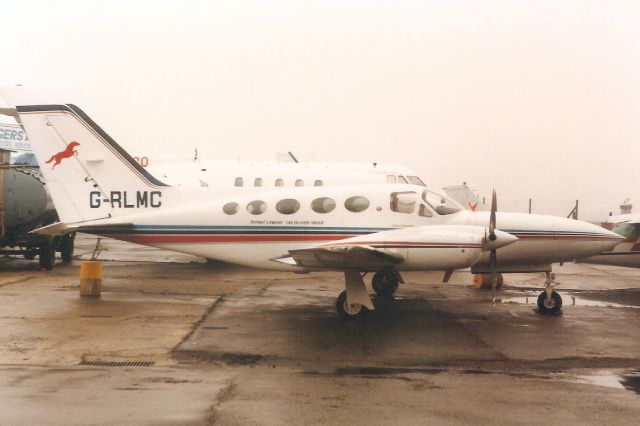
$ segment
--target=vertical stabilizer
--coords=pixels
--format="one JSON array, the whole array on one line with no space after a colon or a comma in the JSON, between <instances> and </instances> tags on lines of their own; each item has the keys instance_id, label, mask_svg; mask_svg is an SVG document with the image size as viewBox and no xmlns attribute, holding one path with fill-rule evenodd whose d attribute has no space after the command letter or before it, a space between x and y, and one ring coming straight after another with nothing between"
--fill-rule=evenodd
<instances>
[{"instance_id":1,"label":"vertical stabilizer","mask_svg":"<svg viewBox=\"0 0 640 426\"><path fill-rule=\"evenodd\" d=\"M162 192L167 186L150 175L103 130L86 115L81 109L73 105L31 105L15 107L32 144L32 147L46 181L47 186L62 222L71 223L125 215L145 209L158 208L162 205Z\"/></svg>"}]
</instances>

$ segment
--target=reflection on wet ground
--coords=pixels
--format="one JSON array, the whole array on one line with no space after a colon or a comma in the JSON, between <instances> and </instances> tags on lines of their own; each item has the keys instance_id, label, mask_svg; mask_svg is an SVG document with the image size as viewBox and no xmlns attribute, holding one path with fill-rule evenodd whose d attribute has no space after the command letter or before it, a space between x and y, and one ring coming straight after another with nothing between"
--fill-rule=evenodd
<instances>
[{"instance_id":1,"label":"reflection on wet ground","mask_svg":"<svg viewBox=\"0 0 640 426\"><path fill-rule=\"evenodd\" d=\"M634 392L640 396L640 371L632 370L614 371L604 370L588 374L575 376L577 381L577 382L616 389L626 389Z\"/></svg>"},{"instance_id":2,"label":"reflection on wet ground","mask_svg":"<svg viewBox=\"0 0 640 426\"><path fill-rule=\"evenodd\" d=\"M342 322L334 312L335 297L345 288L342 273L316 273L303 276L192 262L196 259L105 241L104 265L103 297L90 301L78 299L78 264L59 265L51 272L39 271L33 263L0 261L0 303L3 307L0 322L0 377L0 424L336 424L339 420L362 424L513 424L517 423L594 424L636 424L640 414L640 271L567 264L557 273L566 314L559 316L543 316L535 313L544 275L506 277L495 304L491 292L472 288L469 272L456 272L445 286L440 273L408 273L395 298L376 298L368 318ZM141 368L79 365L81 360L116 364L148 360L154 364ZM93 251L91 239L78 239L79 256Z\"/></svg>"},{"instance_id":3,"label":"reflection on wet ground","mask_svg":"<svg viewBox=\"0 0 640 426\"><path fill-rule=\"evenodd\" d=\"M571 294L566 294L563 298L563 307L575 306L596 307L621 308L631 308L640 309L640 305L616 303L602 300L592 300ZM498 299L501 303L506 304L532 305L535 307L537 303L537 299L540 293L541 292L527 292L522 296L502 296Z\"/></svg>"}]
</instances>

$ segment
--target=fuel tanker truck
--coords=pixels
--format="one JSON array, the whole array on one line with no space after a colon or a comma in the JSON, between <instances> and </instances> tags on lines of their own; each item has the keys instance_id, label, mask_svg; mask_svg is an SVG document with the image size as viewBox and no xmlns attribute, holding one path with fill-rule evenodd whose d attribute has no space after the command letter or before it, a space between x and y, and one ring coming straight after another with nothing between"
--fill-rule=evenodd
<instances>
[{"instance_id":1,"label":"fuel tanker truck","mask_svg":"<svg viewBox=\"0 0 640 426\"><path fill-rule=\"evenodd\" d=\"M43 236L29 233L33 229L50 224L57 221L57 215L43 182L39 167L31 165L20 165L0 164L0 254L24 256L27 260L32 260L38 257L40 266L49 270L53 268L55 261L55 252L59 250L63 261L70 261L73 255L75 234L69 234L58 237Z\"/></svg>"}]
</instances>

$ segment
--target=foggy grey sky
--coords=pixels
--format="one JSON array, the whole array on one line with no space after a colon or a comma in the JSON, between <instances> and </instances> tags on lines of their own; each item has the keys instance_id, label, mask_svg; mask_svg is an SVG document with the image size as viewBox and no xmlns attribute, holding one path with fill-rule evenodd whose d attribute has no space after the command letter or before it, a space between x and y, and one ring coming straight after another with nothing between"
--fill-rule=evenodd
<instances>
[{"instance_id":1,"label":"foggy grey sky","mask_svg":"<svg viewBox=\"0 0 640 426\"><path fill-rule=\"evenodd\" d=\"M534 197L534 211L567 214L576 198L581 200L582 219L599 219L629 196L640 212L640 3L633 1L288 1L166 2L156 1L19 1L2 5L3 43L0 85L22 85L49 93L48 102L78 104L132 154L186 155L197 145L203 159L274 159L277 152L293 151L303 158L313 155L319 161L395 162L415 168L432 187L467 182L486 195L494 186L499 192L501 209L526 209L528 196Z\"/></svg>"}]
</instances>

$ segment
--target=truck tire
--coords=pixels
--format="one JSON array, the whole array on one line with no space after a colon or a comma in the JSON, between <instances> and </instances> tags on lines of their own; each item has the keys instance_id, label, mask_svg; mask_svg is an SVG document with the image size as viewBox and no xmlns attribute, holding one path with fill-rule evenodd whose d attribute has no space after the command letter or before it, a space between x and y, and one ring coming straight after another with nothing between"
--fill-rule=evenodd
<instances>
[{"instance_id":1,"label":"truck tire","mask_svg":"<svg viewBox=\"0 0 640 426\"><path fill-rule=\"evenodd\" d=\"M69 262L73 259L74 246L75 234L65 234L60 239L60 249L61 257L63 262Z\"/></svg>"},{"instance_id":2,"label":"truck tire","mask_svg":"<svg viewBox=\"0 0 640 426\"><path fill-rule=\"evenodd\" d=\"M52 238L46 238L39 247L39 263L40 267L48 270L52 270L54 265L55 255L55 249Z\"/></svg>"}]
</instances>

